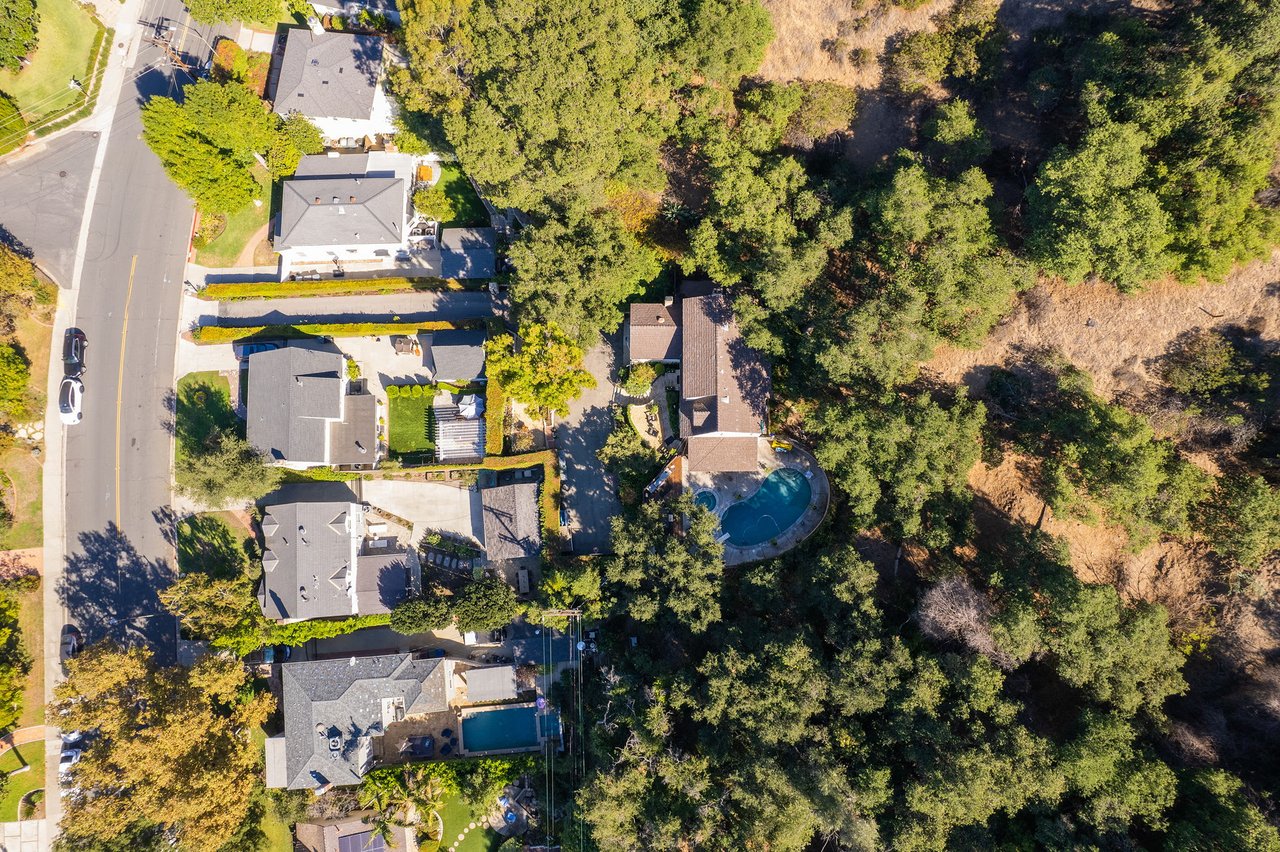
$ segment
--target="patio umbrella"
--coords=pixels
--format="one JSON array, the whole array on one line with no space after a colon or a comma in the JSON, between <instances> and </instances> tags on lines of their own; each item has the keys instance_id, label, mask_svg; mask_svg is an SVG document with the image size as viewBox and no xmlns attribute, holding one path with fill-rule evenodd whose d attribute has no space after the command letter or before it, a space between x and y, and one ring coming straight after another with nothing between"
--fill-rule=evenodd
<instances>
[{"instance_id":1,"label":"patio umbrella","mask_svg":"<svg viewBox=\"0 0 1280 852\"><path fill-rule=\"evenodd\" d=\"M462 397L459 403L459 413L462 418L470 420L478 418L484 411L484 402L477 395L469 394Z\"/></svg>"}]
</instances>

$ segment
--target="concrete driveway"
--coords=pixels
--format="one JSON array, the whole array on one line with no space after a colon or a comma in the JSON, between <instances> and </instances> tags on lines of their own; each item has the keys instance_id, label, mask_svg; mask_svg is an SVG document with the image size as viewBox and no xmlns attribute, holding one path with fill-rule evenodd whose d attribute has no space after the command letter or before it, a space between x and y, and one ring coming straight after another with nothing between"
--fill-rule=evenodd
<instances>
[{"instance_id":1,"label":"concrete driveway","mask_svg":"<svg viewBox=\"0 0 1280 852\"><path fill-rule=\"evenodd\" d=\"M414 526L414 544L418 542L427 530L438 530L481 542L483 534L479 492L474 490L436 482L381 480L371 480L362 482L362 495L365 502L394 514L411 522Z\"/></svg>"},{"instance_id":2,"label":"concrete driveway","mask_svg":"<svg viewBox=\"0 0 1280 852\"><path fill-rule=\"evenodd\" d=\"M587 390L571 404L569 416L556 425L556 439L561 463L562 491L575 553L582 554L608 552L610 548L610 520L622 511L614 483L595 455L614 428L609 406L624 398L616 388L618 353L620 349L620 333L609 336L586 354L585 365L597 381L597 387Z\"/></svg>"}]
</instances>

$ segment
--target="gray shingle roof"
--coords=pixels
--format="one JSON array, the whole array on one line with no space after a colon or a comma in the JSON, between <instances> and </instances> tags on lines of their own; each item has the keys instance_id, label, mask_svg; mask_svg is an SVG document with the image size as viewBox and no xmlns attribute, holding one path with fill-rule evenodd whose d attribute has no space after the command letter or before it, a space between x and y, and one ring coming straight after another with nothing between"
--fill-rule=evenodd
<instances>
[{"instance_id":1,"label":"gray shingle roof","mask_svg":"<svg viewBox=\"0 0 1280 852\"><path fill-rule=\"evenodd\" d=\"M357 557L356 587L357 609L360 615L385 614L406 598L410 587L410 575L409 558L403 550L389 545L386 552L370 552Z\"/></svg>"},{"instance_id":2,"label":"gray shingle roof","mask_svg":"<svg viewBox=\"0 0 1280 852\"><path fill-rule=\"evenodd\" d=\"M463 229L455 228L442 230L440 239L442 278L481 278L492 277L495 272L495 250L497 243L497 233L492 227Z\"/></svg>"},{"instance_id":3,"label":"gray shingle roof","mask_svg":"<svg viewBox=\"0 0 1280 852\"><path fill-rule=\"evenodd\" d=\"M249 383L247 414L247 438L250 443L275 460L322 464L326 463L328 420L341 417L343 357L338 353L291 347L253 353L248 359Z\"/></svg>"},{"instance_id":4,"label":"gray shingle roof","mask_svg":"<svg viewBox=\"0 0 1280 852\"><path fill-rule=\"evenodd\" d=\"M470 382L483 377L484 373L486 333L482 330L455 329L435 332L431 335L424 356L427 368L431 371L434 381L459 382Z\"/></svg>"},{"instance_id":5,"label":"gray shingle roof","mask_svg":"<svg viewBox=\"0 0 1280 852\"><path fill-rule=\"evenodd\" d=\"M329 453L328 463L335 465L350 465L361 464L370 466L374 463L377 445L376 424L376 401L372 394L365 393L353 395L349 394L344 398L343 420L330 424Z\"/></svg>"},{"instance_id":6,"label":"gray shingle roof","mask_svg":"<svg viewBox=\"0 0 1280 852\"><path fill-rule=\"evenodd\" d=\"M263 574L260 600L264 614L271 619L301 619L325 617L350 616L354 608L350 587L359 538L362 534L362 518L354 515L361 510L357 504L326 502L322 503L288 503L265 507L262 525L264 535Z\"/></svg>"},{"instance_id":7,"label":"gray shingle roof","mask_svg":"<svg viewBox=\"0 0 1280 852\"><path fill-rule=\"evenodd\" d=\"M281 62L273 109L282 116L295 111L311 117L330 118L369 119L373 112L374 98L382 68L383 41L380 37L336 32L314 33L306 28L292 28L287 31L285 50Z\"/></svg>"},{"instance_id":8,"label":"gray shingle roof","mask_svg":"<svg viewBox=\"0 0 1280 852\"><path fill-rule=\"evenodd\" d=\"M533 482L520 482L483 489L480 491L485 550L490 560L515 559L538 556L541 550L542 538L538 514L538 485Z\"/></svg>"},{"instance_id":9,"label":"gray shingle roof","mask_svg":"<svg viewBox=\"0 0 1280 852\"><path fill-rule=\"evenodd\" d=\"M467 691L467 701L472 704L494 703L513 700L517 697L516 673L513 665L470 668L462 672L461 677L465 679Z\"/></svg>"},{"instance_id":10,"label":"gray shingle roof","mask_svg":"<svg viewBox=\"0 0 1280 852\"><path fill-rule=\"evenodd\" d=\"M290 179L284 183L280 218L275 246L277 250L299 247L398 244L403 241L407 206L404 180L393 177L316 176Z\"/></svg>"},{"instance_id":11,"label":"gray shingle roof","mask_svg":"<svg viewBox=\"0 0 1280 852\"><path fill-rule=\"evenodd\" d=\"M443 667L440 660L416 660L407 654L287 663L281 666L285 739L285 766L289 789L311 789L323 784L356 785L369 767L372 738L385 734L384 701L398 698L406 715L441 712L448 708Z\"/></svg>"}]
</instances>

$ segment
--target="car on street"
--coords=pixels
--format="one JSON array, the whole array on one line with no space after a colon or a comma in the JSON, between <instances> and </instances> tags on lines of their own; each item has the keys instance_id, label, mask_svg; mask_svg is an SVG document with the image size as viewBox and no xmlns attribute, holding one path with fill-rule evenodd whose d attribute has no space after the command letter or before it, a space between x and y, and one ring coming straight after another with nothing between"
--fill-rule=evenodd
<instances>
[{"instance_id":1,"label":"car on street","mask_svg":"<svg viewBox=\"0 0 1280 852\"><path fill-rule=\"evenodd\" d=\"M58 402L61 422L67 425L76 425L82 420L82 407L84 388L83 382L79 378L67 376L62 381L59 391Z\"/></svg>"},{"instance_id":2,"label":"car on street","mask_svg":"<svg viewBox=\"0 0 1280 852\"><path fill-rule=\"evenodd\" d=\"M59 763L59 775L65 775L75 763L79 762L82 756L82 749L71 748L73 749L65 749L62 751Z\"/></svg>"},{"instance_id":3,"label":"car on street","mask_svg":"<svg viewBox=\"0 0 1280 852\"><path fill-rule=\"evenodd\" d=\"M62 630L61 643L61 661L64 663L73 657L77 655L83 646L83 639L79 630L74 625L66 624Z\"/></svg>"},{"instance_id":4,"label":"car on street","mask_svg":"<svg viewBox=\"0 0 1280 852\"><path fill-rule=\"evenodd\" d=\"M64 335L63 359L64 367L64 375L68 377L80 377L87 369L85 357L87 345L87 340L83 332L77 328L68 328Z\"/></svg>"}]
</instances>

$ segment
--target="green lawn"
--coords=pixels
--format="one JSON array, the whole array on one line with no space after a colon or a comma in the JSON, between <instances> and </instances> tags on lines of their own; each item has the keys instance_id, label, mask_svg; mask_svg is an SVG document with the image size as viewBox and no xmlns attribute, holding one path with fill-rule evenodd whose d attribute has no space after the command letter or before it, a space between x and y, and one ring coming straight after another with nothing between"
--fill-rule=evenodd
<instances>
[{"instance_id":1,"label":"green lawn","mask_svg":"<svg viewBox=\"0 0 1280 852\"><path fill-rule=\"evenodd\" d=\"M467 827L474 819L470 807L456 795L445 799L445 806L441 812L444 829L444 837L440 848L445 849L452 845L459 852L492 852L502 844L503 838L495 832L487 828L478 828L468 831L463 842L457 842L457 836L465 831Z\"/></svg>"},{"instance_id":2,"label":"green lawn","mask_svg":"<svg viewBox=\"0 0 1280 852\"><path fill-rule=\"evenodd\" d=\"M453 202L456 212L454 219L442 223L442 228L454 228L487 227L490 223L487 211L474 189L460 168L456 163L442 163L440 181L444 186L446 194Z\"/></svg>"},{"instance_id":3,"label":"green lawn","mask_svg":"<svg viewBox=\"0 0 1280 852\"><path fill-rule=\"evenodd\" d=\"M230 513L201 513L182 520L177 527L177 561L182 574L197 572L220 578L231 578L250 571L250 555L253 542L249 532L237 523L233 526L228 522Z\"/></svg>"},{"instance_id":4,"label":"green lawn","mask_svg":"<svg viewBox=\"0 0 1280 852\"><path fill-rule=\"evenodd\" d=\"M9 822L19 820L19 804L23 795L33 790L42 789L45 783L44 752L44 741L40 740L11 750L0 757L0 771L9 772L21 766L17 752L31 766L29 770L9 777L7 788L0 801L0 822Z\"/></svg>"},{"instance_id":5,"label":"green lawn","mask_svg":"<svg viewBox=\"0 0 1280 852\"><path fill-rule=\"evenodd\" d=\"M388 449L391 454L398 456L428 453L434 449L433 435L434 429L432 406L434 390L430 389L420 397L398 396L389 399Z\"/></svg>"},{"instance_id":6,"label":"green lawn","mask_svg":"<svg viewBox=\"0 0 1280 852\"><path fill-rule=\"evenodd\" d=\"M42 468L40 460L31 454L31 447L23 442L0 452L0 497L13 515L12 527L0 537L0 549L23 549L43 546L42 507ZM31 412L19 421L35 421L43 419L50 354L53 311L56 300L56 289L39 298L33 311L18 318L14 339L22 349L30 365L28 392L31 402ZM54 434L62 427L53 424Z\"/></svg>"},{"instance_id":7,"label":"green lawn","mask_svg":"<svg viewBox=\"0 0 1280 852\"><path fill-rule=\"evenodd\" d=\"M260 848L260 852L293 852L294 846L294 839L290 824L283 819L277 809L273 800L267 796L266 811L261 826L266 839L264 844Z\"/></svg>"},{"instance_id":8,"label":"green lawn","mask_svg":"<svg viewBox=\"0 0 1280 852\"><path fill-rule=\"evenodd\" d=\"M262 202L260 206L251 203L241 210L228 216L225 230L205 248L197 250L196 263L208 267L223 268L236 266L237 260L246 248L252 248L248 244L251 238L268 222L270 215L271 186L266 170L256 163L252 170L260 188L258 199Z\"/></svg>"},{"instance_id":9,"label":"green lawn","mask_svg":"<svg viewBox=\"0 0 1280 852\"><path fill-rule=\"evenodd\" d=\"M92 46L99 27L89 14L73 0L38 0L38 45L31 57L31 63L16 74L9 70L0 71L0 89L15 99L29 123L74 103L80 93L68 86L73 77L83 84L88 85Z\"/></svg>"},{"instance_id":10,"label":"green lawn","mask_svg":"<svg viewBox=\"0 0 1280 852\"><path fill-rule=\"evenodd\" d=\"M175 444L177 454L181 459L185 447L202 445L213 431L225 429L242 430L242 423L231 407L229 381L218 372L206 371L189 374L178 380L175 419L176 440Z\"/></svg>"}]
</instances>

